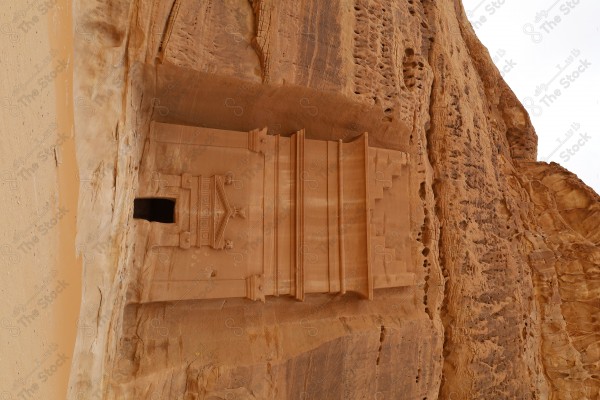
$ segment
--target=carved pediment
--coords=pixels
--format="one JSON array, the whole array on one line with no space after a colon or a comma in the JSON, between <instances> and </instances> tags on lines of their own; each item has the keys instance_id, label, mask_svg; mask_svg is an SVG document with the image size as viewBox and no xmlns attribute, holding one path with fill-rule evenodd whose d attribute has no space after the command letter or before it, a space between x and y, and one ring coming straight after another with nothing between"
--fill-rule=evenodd
<instances>
[{"instance_id":1,"label":"carved pediment","mask_svg":"<svg viewBox=\"0 0 600 400\"><path fill-rule=\"evenodd\" d=\"M229 221L235 214L235 209L229 204L224 187L224 177L220 176L213 176L214 192L213 227L214 231L213 238L212 247L216 249L223 249L225 246L225 238L224 238L226 227Z\"/></svg>"},{"instance_id":2,"label":"carved pediment","mask_svg":"<svg viewBox=\"0 0 600 400\"><path fill-rule=\"evenodd\" d=\"M200 187L199 200L200 205L198 218L199 224L198 246L209 246L218 250L232 247L232 242L225 239L225 233L229 220L237 216L244 216L240 210L232 206L227 196L225 186L230 184L231 180L228 176L214 175L210 177L199 176Z\"/></svg>"}]
</instances>

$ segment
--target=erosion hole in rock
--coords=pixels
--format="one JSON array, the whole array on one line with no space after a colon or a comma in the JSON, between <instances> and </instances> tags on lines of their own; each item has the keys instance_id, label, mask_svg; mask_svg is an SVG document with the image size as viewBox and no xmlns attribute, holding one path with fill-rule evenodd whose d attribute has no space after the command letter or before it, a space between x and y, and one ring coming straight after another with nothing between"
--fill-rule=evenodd
<instances>
[{"instance_id":1,"label":"erosion hole in rock","mask_svg":"<svg viewBox=\"0 0 600 400\"><path fill-rule=\"evenodd\" d=\"M144 219L152 222L171 223L175 222L175 199L159 198L136 198L134 201L134 211L133 218L138 219Z\"/></svg>"}]
</instances>

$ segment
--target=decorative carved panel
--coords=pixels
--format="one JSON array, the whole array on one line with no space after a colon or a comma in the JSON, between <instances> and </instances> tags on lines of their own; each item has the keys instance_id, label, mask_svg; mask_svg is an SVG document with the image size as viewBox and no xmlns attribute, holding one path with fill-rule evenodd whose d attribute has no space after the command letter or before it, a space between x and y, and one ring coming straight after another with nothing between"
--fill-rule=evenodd
<instances>
[{"instance_id":1,"label":"decorative carved panel","mask_svg":"<svg viewBox=\"0 0 600 400\"><path fill-rule=\"evenodd\" d=\"M415 274L406 269L410 265L408 183L408 155L402 152L369 147L367 133L348 143L307 139L303 130L288 137L267 135L265 129L248 132L237 132L155 123L144 153L140 174L138 196L171 198L176 200L176 218L173 224L139 221L140 226L137 244L145 247L141 277L141 302L238 297L264 301L265 296L291 296L301 301L309 293L338 293L355 292L371 300L375 289L415 285Z\"/></svg>"}]
</instances>

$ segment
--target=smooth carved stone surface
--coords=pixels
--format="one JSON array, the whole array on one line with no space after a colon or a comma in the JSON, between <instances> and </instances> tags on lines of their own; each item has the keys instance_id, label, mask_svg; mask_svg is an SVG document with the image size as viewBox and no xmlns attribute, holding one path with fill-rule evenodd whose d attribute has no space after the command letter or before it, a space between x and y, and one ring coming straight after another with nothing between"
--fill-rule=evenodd
<instances>
[{"instance_id":1,"label":"smooth carved stone surface","mask_svg":"<svg viewBox=\"0 0 600 400\"><path fill-rule=\"evenodd\" d=\"M476 37L459 0L149 0L85 0L74 7L78 30L88 35L76 35L74 97L92 107L76 109L75 122L79 169L88 177L78 212L78 248L85 248L80 330L73 360L69 397L75 399L598 399L600 387L600 281L599 196L558 165L536 162L537 138L527 114Z\"/></svg>"},{"instance_id":2,"label":"smooth carved stone surface","mask_svg":"<svg viewBox=\"0 0 600 400\"><path fill-rule=\"evenodd\" d=\"M354 292L372 300L375 289L416 285L416 274L412 270L409 230L408 153L370 147L365 134L348 143L306 139L303 130L288 137L267 135L266 129L240 132L153 123L140 168L138 198L168 199L175 202L173 223L138 221L137 250L133 265L139 265L139 281L134 283L141 292L138 301L145 302L240 297L264 301L266 296L288 295L302 301L306 293L339 293Z\"/></svg>"}]
</instances>

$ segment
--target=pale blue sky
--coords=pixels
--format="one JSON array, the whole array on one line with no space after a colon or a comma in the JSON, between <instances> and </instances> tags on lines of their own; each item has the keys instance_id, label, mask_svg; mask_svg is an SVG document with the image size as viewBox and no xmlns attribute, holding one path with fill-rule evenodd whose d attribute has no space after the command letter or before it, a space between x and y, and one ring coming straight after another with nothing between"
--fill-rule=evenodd
<instances>
[{"instance_id":1,"label":"pale blue sky","mask_svg":"<svg viewBox=\"0 0 600 400\"><path fill-rule=\"evenodd\" d=\"M505 79L519 98L528 109L539 138L538 160L557 162L578 175L581 179L600 194L600 2L596 0L463 0L466 11L480 39L490 52L500 70L506 68Z\"/></svg>"}]
</instances>

